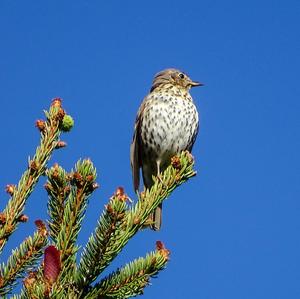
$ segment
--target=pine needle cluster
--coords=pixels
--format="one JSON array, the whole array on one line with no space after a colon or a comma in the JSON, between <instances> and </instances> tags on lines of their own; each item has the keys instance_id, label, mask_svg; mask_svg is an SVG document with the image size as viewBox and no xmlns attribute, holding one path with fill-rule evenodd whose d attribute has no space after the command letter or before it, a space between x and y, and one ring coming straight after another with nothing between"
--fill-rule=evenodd
<instances>
[{"instance_id":1,"label":"pine needle cluster","mask_svg":"<svg viewBox=\"0 0 300 299\"><path fill-rule=\"evenodd\" d=\"M46 120L37 120L36 125L41 135L40 143L33 157L29 159L28 166L17 185L7 185L6 190L10 197L6 206L0 214L0 255L8 242L10 237L17 229L20 224L28 221L28 216L24 214L27 200L34 189L41 176L46 176L45 188L48 196L48 220L35 220L37 230L32 236L28 236L17 248L13 249L7 261L0 264L0 295L2 299L10 297L15 299L36 298L84 298L88 299L97 298L111 298L120 299L133 297L142 294L145 288L150 282L151 278L157 276L158 272L165 268L168 261L170 252L165 247L162 242L158 241L155 250L134 260L103 277L103 272L123 249L130 239L138 232L149 225L149 217L158 205L171 194L174 189L195 175L193 158L188 152L184 152L177 156L172 158L171 164L158 178L154 178L154 184L150 190L145 190L138 194L136 203L131 202L122 187L117 188L105 207L95 227L79 257L77 240L88 206L90 196L98 188L96 169L90 159L79 160L72 170L68 172L56 163L50 168L47 164L54 150L65 147L66 143L60 140L61 133L70 131L73 125L73 120L62 107L61 99L57 98L52 101L49 111L45 111ZM22 281L21 290L18 294L12 295L15 286Z\"/></svg>"}]
</instances>

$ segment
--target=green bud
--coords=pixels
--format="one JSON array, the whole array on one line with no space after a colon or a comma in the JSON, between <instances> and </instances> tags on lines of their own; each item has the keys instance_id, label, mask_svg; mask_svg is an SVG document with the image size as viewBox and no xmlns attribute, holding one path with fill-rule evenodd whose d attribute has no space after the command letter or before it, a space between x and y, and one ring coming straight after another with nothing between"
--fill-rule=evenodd
<instances>
[{"instance_id":1,"label":"green bud","mask_svg":"<svg viewBox=\"0 0 300 299\"><path fill-rule=\"evenodd\" d=\"M60 128L63 132L69 132L72 128L74 126L74 122L73 118L69 115L64 115Z\"/></svg>"}]
</instances>

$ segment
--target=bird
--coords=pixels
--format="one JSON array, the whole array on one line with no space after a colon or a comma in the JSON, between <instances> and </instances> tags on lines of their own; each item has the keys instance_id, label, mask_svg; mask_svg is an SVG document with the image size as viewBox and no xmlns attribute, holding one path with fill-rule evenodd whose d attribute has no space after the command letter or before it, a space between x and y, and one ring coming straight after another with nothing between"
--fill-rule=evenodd
<instances>
[{"instance_id":1,"label":"bird","mask_svg":"<svg viewBox=\"0 0 300 299\"><path fill-rule=\"evenodd\" d=\"M141 104L137 113L132 141L130 148L130 161L132 172L134 190L139 193L140 175L140 167L142 170L143 181L145 188L150 189L153 184L152 176L159 176L170 165L172 157L186 150L191 151L197 136L199 127L199 118L197 109L189 92L192 87L201 86L205 84L191 80L187 74L175 68L168 68L157 73L154 77L150 91ZM151 216L151 222L150 227L154 230L160 230L162 222L162 203L156 209Z\"/></svg>"}]
</instances>

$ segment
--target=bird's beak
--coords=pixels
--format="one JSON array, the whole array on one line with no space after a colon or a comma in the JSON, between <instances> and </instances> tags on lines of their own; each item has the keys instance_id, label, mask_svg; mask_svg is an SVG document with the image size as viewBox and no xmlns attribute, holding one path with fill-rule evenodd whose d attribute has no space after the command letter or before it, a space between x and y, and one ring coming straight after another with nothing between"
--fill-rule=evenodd
<instances>
[{"instance_id":1,"label":"bird's beak","mask_svg":"<svg viewBox=\"0 0 300 299\"><path fill-rule=\"evenodd\" d=\"M195 81L190 81L190 83L191 87L202 86L205 84Z\"/></svg>"}]
</instances>

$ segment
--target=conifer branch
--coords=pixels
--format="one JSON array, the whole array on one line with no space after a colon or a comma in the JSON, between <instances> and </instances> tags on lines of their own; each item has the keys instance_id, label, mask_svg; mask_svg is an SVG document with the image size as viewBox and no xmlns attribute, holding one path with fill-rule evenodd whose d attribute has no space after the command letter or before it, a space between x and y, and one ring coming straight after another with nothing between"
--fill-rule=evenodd
<instances>
[{"instance_id":1,"label":"conifer branch","mask_svg":"<svg viewBox=\"0 0 300 299\"><path fill-rule=\"evenodd\" d=\"M47 243L47 231L40 225L37 230L32 237L30 236L24 241L20 244L19 248L13 250L6 264L2 264L0 267L0 295L2 296L10 292L15 284L17 279L25 276L25 272L29 271L35 266L38 259L43 253L43 249Z\"/></svg>"},{"instance_id":2,"label":"conifer branch","mask_svg":"<svg viewBox=\"0 0 300 299\"><path fill-rule=\"evenodd\" d=\"M26 201L33 190L33 189L38 181L40 176L44 174L46 165L53 151L57 146L62 128L63 119L65 115L65 111L61 108L61 99L54 99L49 111L50 112L44 111L47 118L46 122L38 120L36 124L41 133L41 141L40 146L37 147L36 152L32 159L29 159L28 169L24 172L18 184L14 189L12 193L12 196L4 210L1 214L0 233L0 252L1 252L9 237L16 229L18 225L20 216L24 210Z\"/></svg>"},{"instance_id":3,"label":"conifer branch","mask_svg":"<svg viewBox=\"0 0 300 299\"><path fill-rule=\"evenodd\" d=\"M75 255L78 249L76 245L76 240L84 217L88 202L88 198L98 185L95 183L96 175L96 170L91 161L89 159L81 161L78 161L75 167L75 169L71 176L71 183L72 185L70 193L65 204L62 222L60 226L60 230L55 241L56 241L56 247L60 250L62 267L61 279L68 276L67 273L74 270L75 266Z\"/></svg>"},{"instance_id":4,"label":"conifer branch","mask_svg":"<svg viewBox=\"0 0 300 299\"><path fill-rule=\"evenodd\" d=\"M147 222L150 215L161 202L178 186L196 174L193 168L194 162L192 157L188 152L184 152L172 159L172 163L162 174L159 178L154 178L154 184L151 189L141 193L137 202L131 209L127 210L124 203L121 210L114 208L118 201L124 202L126 196L121 194L116 193L110 201L99 221L96 229L94 233L90 238L82 254L76 277L77 288L81 289L87 286L98 277L117 255L127 243L131 237L144 227ZM111 222L111 213L116 215L119 221Z\"/></svg>"},{"instance_id":5,"label":"conifer branch","mask_svg":"<svg viewBox=\"0 0 300 299\"><path fill-rule=\"evenodd\" d=\"M107 298L124 299L143 294L144 289L149 283L151 277L155 277L156 274L165 267L169 259L169 251L158 240L157 245L157 250L146 255L146 257L136 259L108 276L95 285L90 292L86 295L85 299Z\"/></svg>"},{"instance_id":6,"label":"conifer branch","mask_svg":"<svg viewBox=\"0 0 300 299\"><path fill-rule=\"evenodd\" d=\"M23 287L21 291L20 295L18 295L18 299L25 299L31 298L29 299L36 298L36 299L43 298L48 298L44 295L46 294L47 286L43 273L43 267L40 266L36 271L32 271L28 273L27 277L23 280Z\"/></svg>"},{"instance_id":7,"label":"conifer branch","mask_svg":"<svg viewBox=\"0 0 300 299\"><path fill-rule=\"evenodd\" d=\"M45 183L45 188L47 191L49 199L48 202L48 214L50 218L48 222L49 228L49 234L54 243L56 242L58 235L61 230L61 226L63 222L64 215L65 203L67 197L70 193L70 186L69 177L65 170L56 163L54 166L47 170L46 174L48 178L46 185Z\"/></svg>"},{"instance_id":8,"label":"conifer branch","mask_svg":"<svg viewBox=\"0 0 300 299\"><path fill-rule=\"evenodd\" d=\"M127 202L127 197L124 193L122 188L118 188L114 195L110 199L110 200L98 221L94 234L91 235L87 244L83 251L81 259L78 268L78 272L76 277L77 283L80 287L88 285L97 278L101 270L101 262L100 262L105 254L109 254L107 247L112 236L116 234L118 229L124 218L125 212L128 208Z\"/></svg>"},{"instance_id":9,"label":"conifer branch","mask_svg":"<svg viewBox=\"0 0 300 299\"><path fill-rule=\"evenodd\" d=\"M40 270L36 272L32 272L23 280L24 287L21 292L18 299L31 299L50 298L48 297L46 285L43 280L43 276L42 275L41 270Z\"/></svg>"},{"instance_id":10,"label":"conifer branch","mask_svg":"<svg viewBox=\"0 0 300 299\"><path fill-rule=\"evenodd\" d=\"M134 204L130 204L128 197L120 186L109 201L99 219L96 227L82 253L78 266L75 261L78 248L76 243L88 203L88 199L91 194L98 186L95 182L96 176L96 170L90 159L78 161L71 173L67 173L64 169L57 164L46 171L46 165L54 149L64 147L65 143L59 140L60 132L69 131L73 124L72 118L66 114L62 108L60 99L55 99L50 108L49 112L45 111L47 121L40 120L35 123L41 133L41 143L34 156L29 162L29 166L22 176L18 185L7 185L6 190L11 196L6 207L0 215L0 254L10 235L16 230L19 222L26 222L28 218L23 213L27 199L36 185L40 176L46 174L47 178L46 189L48 194L49 234L42 220L35 221L39 229L32 237L28 237L19 247L13 251L6 264L0 265L0 296L6 296L16 284L17 279L27 275L23 281L23 288L19 295L13 295L13 299L37 298L86 298L109 298L122 299L142 294L145 287L149 284L150 278L154 276L165 267L169 256L169 251L165 249L161 242L157 242L157 250L124 266L96 283L92 284L110 264L132 237L140 230L150 225L150 216L159 204L168 197L174 189L196 174L193 168L194 160L188 152L184 152L172 158L170 166L161 174L157 177L153 177L154 184L150 190L146 189L138 194L138 201ZM38 259L43 253L44 259L40 266L33 269ZM45 249L48 233L53 243Z\"/></svg>"}]
</instances>

